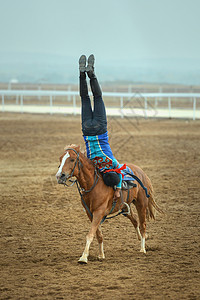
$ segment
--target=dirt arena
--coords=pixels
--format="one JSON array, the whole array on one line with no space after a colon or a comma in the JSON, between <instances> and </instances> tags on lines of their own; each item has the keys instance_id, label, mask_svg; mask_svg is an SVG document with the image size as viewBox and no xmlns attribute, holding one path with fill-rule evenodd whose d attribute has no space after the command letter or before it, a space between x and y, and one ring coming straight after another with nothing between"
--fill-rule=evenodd
<instances>
[{"instance_id":1,"label":"dirt arena","mask_svg":"<svg viewBox=\"0 0 200 300\"><path fill-rule=\"evenodd\" d=\"M0 299L168 299L200 299L200 287L199 264L200 258L199 241L200 189L199 191L200 173L200 121L170 120L136 120L109 119L110 144L115 156L121 162L132 162L142 167L151 179L154 187L156 201L166 212L165 216L157 214L156 221L147 222L149 238L146 243L147 254L139 253L140 245L131 222L122 216L105 222L102 226L106 259L102 262L97 261L98 246L96 238L91 247L88 265L81 265L77 263L85 245L85 238L90 225L82 206L75 186L68 189L55 183L55 175L64 146L71 143L80 144L84 147L80 126L80 117L36 115L0 114L0 233Z\"/></svg>"}]
</instances>

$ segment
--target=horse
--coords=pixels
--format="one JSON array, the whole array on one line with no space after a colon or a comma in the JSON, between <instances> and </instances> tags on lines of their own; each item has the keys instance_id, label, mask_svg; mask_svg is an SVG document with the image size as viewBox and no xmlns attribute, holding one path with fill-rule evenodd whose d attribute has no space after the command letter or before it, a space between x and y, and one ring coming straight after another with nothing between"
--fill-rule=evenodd
<instances>
[{"instance_id":1,"label":"horse","mask_svg":"<svg viewBox=\"0 0 200 300\"><path fill-rule=\"evenodd\" d=\"M153 197L153 188L150 180L143 170L139 167L133 164L127 164L127 165L146 187L150 198L147 198L144 190L141 185L137 183L135 187L127 191L123 190L121 197L116 199L115 206L113 206L114 198L114 189L104 184L102 176L96 168L92 161L86 157L85 153L80 150L80 146L74 145L65 146L65 151L60 158L60 164L56 177L58 184L64 184L74 176L81 196L82 204L91 222L90 229L86 237L86 243L84 251L78 261L79 263L88 264L89 249L95 235L96 234L99 246L99 252L98 259L102 261L105 257L103 245L103 237L100 225L102 221L110 214L115 214L120 211L122 205L129 208L128 212L124 214L132 223L135 228L138 238L141 242L140 252L146 253L145 247L146 227L146 219L150 218L155 219L155 210L159 211L161 214L163 211L156 203ZM132 203L135 205L139 219L139 222L130 205ZM121 200L127 198L125 203ZM128 191L129 195L127 196Z\"/></svg>"}]
</instances>

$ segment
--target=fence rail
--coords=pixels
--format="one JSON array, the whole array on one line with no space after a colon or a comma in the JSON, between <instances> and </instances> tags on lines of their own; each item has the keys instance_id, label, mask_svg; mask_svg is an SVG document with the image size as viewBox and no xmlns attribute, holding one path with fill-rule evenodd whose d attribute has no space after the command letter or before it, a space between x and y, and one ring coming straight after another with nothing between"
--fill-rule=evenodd
<instances>
[{"instance_id":1,"label":"fence rail","mask_svg":"<svg viewBox=\"0 0 200 300\"><path fill-rule=\"evenodd\" d=\"M126 115L131 116L138 115L136 116L151 117L166 117L183 118L200 119L200 112L197 108L197 99L200 98L200 93L132 93L104 92L102 96L114 98L119 98L120 102L120 107L117 109L108 109L108 114L113 115L117 115L123 117ZM51 113L49 114L57 113L61 113L61 109L59 109L53 102L54 97L61 96L72 97L73 101L73 107L68 107L68 111L65 113L71 113L75 114L80 113L80 109L77 105L76 101L76 97L80 95L78 91L69 91L47 90L0 90L1 100L2 98L1 110L2 112L7 111L20 111L21 113L26 112L32 112ZM24 97L31 97L39 97L39 99L44 96L49 97L49 108L45 110L45 106L37 105L38 109L34 106L35 110L30 108L26 110L24 108ZM173 107L171 102L173 98L178 99L184 98L192 100L192 105L190 109L179 110ZM157 100L168 99L168 109L156 109L156 113L152 114L152 110L149 106L149 101L152 101L154 99L156 103ZM127 107L128 106L124 107L124 100L129 99L139 99L143 101L143 108L139 110ZM5 100L9 96L16 96L16 104L9 107Z\"/></svg>"}]
</instances>

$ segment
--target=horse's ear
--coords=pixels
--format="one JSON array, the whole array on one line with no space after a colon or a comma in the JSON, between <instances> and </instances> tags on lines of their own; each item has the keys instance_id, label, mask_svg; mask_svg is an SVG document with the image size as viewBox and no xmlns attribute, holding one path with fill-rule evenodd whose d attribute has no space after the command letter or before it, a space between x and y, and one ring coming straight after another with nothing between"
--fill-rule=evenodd
<instances>
[{"instance_id":1,"label":"horse's ear","mask_svg":"<svg viewBox=\"0 0 200 300\"><path fill-rule=\"evenodd\" d=\"M79 145L72 144L65 146L64 150L66 151L67 149L72 148L76 150L77 152L81 152L80 145Z\"/></svg>"},{"instance_id":2,"label":"horse's ear","mask_svg":"<svg viewBox=\"0 0 200 300\"><path fill-rule=\"evenodd\" d=\"M66 145L64 148L65 152L70 146L70 145Z\"/></svg>"},{"instance_id":3,"label":"horse's ear","mask_svg":"<svg viewBox=\"0 0 200 300\"><path fill-rule=\"evenodd\" d=\"M74 144L69 144L65 146L64 149L65 150L67 150L69 148L76 148L78 146Z\"/></svg>"}]
</instances>

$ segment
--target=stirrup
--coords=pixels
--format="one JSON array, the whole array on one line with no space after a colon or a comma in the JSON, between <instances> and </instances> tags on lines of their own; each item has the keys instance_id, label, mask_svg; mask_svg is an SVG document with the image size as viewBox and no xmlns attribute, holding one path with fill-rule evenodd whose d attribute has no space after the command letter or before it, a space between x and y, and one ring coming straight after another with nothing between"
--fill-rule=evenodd
<instances>
[{"instance_id":1,"label":"stirrup","mask_svg":"<svg viewBox=\"0 0 200 300\"><path fill-rule=\"evenodd\" d=\"M123 205L125 205L127 207L128 211L126 212L127 211L123 212L123 216L124 215L129 215L130 213L130 205L129 207L128 203L124 202ZM123 211L123 207L122 210Z\"/></svg>"},{"instance_id":2,"label":"stirrup","mask_svg":"<svg viewBox=\"0 0 200 300\"><path fill-rule=\"evenodd\" d=\"M134 181L127 181L123 180L122 183L122 188L123 190L127 190L132 188L137 187L137 184L134 183Z\"/></svg>"}]
</instances>

